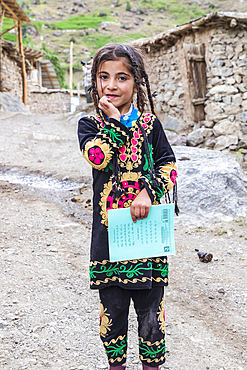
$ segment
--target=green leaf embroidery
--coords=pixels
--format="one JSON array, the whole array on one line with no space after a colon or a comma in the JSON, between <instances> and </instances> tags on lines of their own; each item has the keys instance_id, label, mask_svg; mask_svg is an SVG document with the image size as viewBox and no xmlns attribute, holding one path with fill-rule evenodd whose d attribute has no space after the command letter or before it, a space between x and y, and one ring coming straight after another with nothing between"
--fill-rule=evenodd
<instances>
[{"instance_id":1,"label":"green leaf embroidery","mask_svg":"<svg viewBox=\"0 0 247 370\"><path fill-rule=\"evenodd\" d=\"M161 354L165 354L166 348L165 343L161 344L157 346L156 351L153 347L149 347L148 345L142 343L140 339L139 341L139 345L140 351L141 351L143 356L146 356L152 359L157 357L157 355Z\"/></svg>"},{"instance_id":2,"label":"green leaf embroidery","mask_svg":"<svg viewBox=\"0 0 247 370\"><path fill-rule=\"evenodd\" d=\"M121 341L120 344L112 345L105 348L106 354L112 356L110 357L115 357L121 355L122 355L126 352L127 344L127 339L125 339Z\"/></svg>"}]
</instances>

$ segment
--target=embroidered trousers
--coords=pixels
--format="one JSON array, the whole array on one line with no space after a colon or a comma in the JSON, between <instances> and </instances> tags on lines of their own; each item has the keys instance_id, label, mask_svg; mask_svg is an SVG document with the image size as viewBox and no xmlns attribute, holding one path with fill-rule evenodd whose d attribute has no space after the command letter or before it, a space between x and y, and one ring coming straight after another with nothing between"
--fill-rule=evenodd
<instances>
[{"instance_id":1,"label":"embroidered trousers","mask_svg":"<svg viewBox=\"0 0 247 370\"><path fill-rule=\"evenodd\" d=\"M142 363L151 367L157 367L165 362L165 328L164 305L164 287L154 287L149 290L129 290L121 288L117 286L113 286L102 289L99 289L100 301L100 336L104 346L108 359L109 364L114 367L125 363L127 354L127 341L128 319L130 300L133 300L138 322L139 348L139 356Z\"/></svg>"}]
</instances>

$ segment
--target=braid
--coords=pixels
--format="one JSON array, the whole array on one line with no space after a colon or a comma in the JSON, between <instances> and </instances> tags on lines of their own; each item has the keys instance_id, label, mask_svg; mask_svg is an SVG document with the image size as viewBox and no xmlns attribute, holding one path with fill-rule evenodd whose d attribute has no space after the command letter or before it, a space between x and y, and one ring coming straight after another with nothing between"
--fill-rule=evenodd
<instances>
[{"instance_id":1,"label":"braid","mask_svg":"<svg viewBox=\"0 0 247 370\"><path fill-rule=\"evenodd\" d=\"M155 113L153 100L152 96L149 82L148 76L145 72L144 79L146 83L146 86L147 90L149 103L151 108L152 114L156 115Z\"/></svg>"}]
</instances>

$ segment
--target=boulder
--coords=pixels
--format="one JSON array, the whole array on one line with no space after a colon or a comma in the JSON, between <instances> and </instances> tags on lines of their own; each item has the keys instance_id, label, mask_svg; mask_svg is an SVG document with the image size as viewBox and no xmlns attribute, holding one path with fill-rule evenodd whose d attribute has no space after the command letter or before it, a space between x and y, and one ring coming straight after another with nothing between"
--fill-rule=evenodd
<instances>
[{"instance_id":1,"label":"boulder","mask_svg":"<svg viewBox=\"0 0 247 370\"><path fill-rule=\"evenodd\" d=\"M27 109L25 105L21 100L11 93L9 92L0 92L0 104L1 110L6 111L14 112L18 112L27 114L31 114L29 110Z\"/></svg>"},{"instance_id":2,"label":"boulder","mask_svg":"<svg viewBox=\"0 0 247 370\"><path fill-rule=\"evenodd\" d=\"M223 150L230 147L231 146L236 146L238 143L238 136L234 135L224 135L217 137L215 140L215 144L214 149L217 150Z\"/></svg>"},{"instance_id":3,"label":"boulder","mask_svg":"<svg viewBox=\"0 0 247 370\"><path fill-rule=\"evenodd\" d=\"M172 131L166 130L165 129L165 133L169 142L172 146L186 146L186 134L178 134Z\"/></svg>"},{"instance_id":4,"label":"boulder","mask_svg":"<svg viewBox=\"0 0 247 370\"><path fill-rule=\"evenodd\" d=\"M169 115L167 115L164 119L163 123L162 125L164 129L167 129L172 130L178 132L185 128L186 125L185 125L184 121L178 119Z\"/></svg>"},{"instance_id":5,"label":"boulder","mask_svg":"<svg viewBox=\"0 0 247 370\"><path fill-rule=\"evenodd\" d=\"M215 150L209 150L200 148L184 147L173 147L175 153L178 165L178 204L181 214L181 219L193 217L197 219L199 218L203 221L211 220L218 221L228 219L228 217L247 217L247 179L236 160L232 157Z\"/></svg>"},{"instance_id":6,"label":"boulder","mask_svg":"<svg viewBox=\"0 0 247 370\"><path fill-rule=\"evenodd\" d=\"M240 123L236 122L237 121L232 122L226 119L221 121L215 125L214 124L213 131L215 136L225 135L229 135L235 132L235 133L239 131L240 131L241 128Z\"/></svg>"},{"instance_id":7,"label":"boulder","mask_svg":"<svg viewBox=\"0 0 247 370\"><path fill-rule=\"evenodd\" d=\"M62 31L58 30L58 31L53 32L53 35L57 37L61 37L62 35Z\"/></svg>"},{"instance_id":8,"label":"boulder","mask_svg":"<svg viewBox=\"0 0 247 370\"><path fill-rule=\"evenodd\" d=\"M200 144L204 141L203 130L204 129L200 128L189 133L187 137L187 145L190 146L196 146Z\"/></svg>"}]
</instances>

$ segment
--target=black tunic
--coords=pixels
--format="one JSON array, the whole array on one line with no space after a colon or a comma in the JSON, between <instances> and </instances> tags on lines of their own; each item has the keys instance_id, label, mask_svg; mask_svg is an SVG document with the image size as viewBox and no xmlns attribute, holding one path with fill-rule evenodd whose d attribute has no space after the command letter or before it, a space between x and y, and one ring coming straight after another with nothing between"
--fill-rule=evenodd
<instances>
[{"instance_id":1,"label":"black tunic","mask_svg":"<svg viewBox=\"0 0 247 370\"><path fill-rule=\"evenodd\" d=\"M173 187L175 182L177 171L174 154L168 142L160 122L153 114L143 114L140 122L146 133L148 140L148 145L155 172L155 176L159 183L158 188L153 186L153 181L150 175L147 157L144 147L144 138L135 121L130 128L125 127L122 123L112 118L106 121L103 117L91 116L84 116L79 121L78 132L80 147L85 158L93 166L93 220L90 262L90 289L100 289L108 286L117 285L126 289L150 289L154 286L163 286L168 284L168 265L166 257L154 258L117 262L110 262L109 258L107 229L108 225L107 209L129 207L144 186L145 187L153 204L159 204L159 199ZM121 195L114 200L112 187L113 183L112 176L112 158L116 152L121 173L120 179Z\"/></svg>"}]
</instances>

